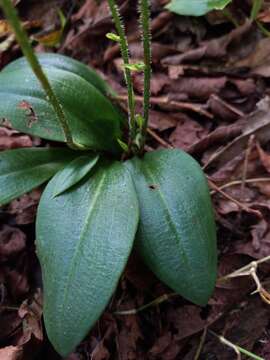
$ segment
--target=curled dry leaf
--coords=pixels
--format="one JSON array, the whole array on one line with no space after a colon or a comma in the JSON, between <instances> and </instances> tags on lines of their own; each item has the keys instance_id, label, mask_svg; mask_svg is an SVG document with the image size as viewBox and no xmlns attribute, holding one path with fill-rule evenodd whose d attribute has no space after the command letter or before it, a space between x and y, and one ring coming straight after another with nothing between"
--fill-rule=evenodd
<instances>
[{"instance_id":1,"label":"curled dry leaf","mask_svg":"<svg viewBox=\"0 0 270 360\"><path fill-rule=\"evenodd\" d=\"M213 155L210 159L206 165L207 166L215 164L219 168L220 168L244 151L247 147L248 142L251 135L255 135L257 140L259 140L262 145L269 140L270 136L270 122L269 117L270 101L269 97L266 97L257 104L257 109L253 113L246 117L246 123L243 127L242 134L236 138L231 142Z\"/></svg>"},{"instance_id":2,"label":"curled dry leaf","mask_svg":"<svg viewBox=\"0 0 270 360\"><path fill-rule=\"evenodd\" d=\"M42 314L42 294L39 288L35 294L32 300L25 300L21 305L19 309L18 313L21 319L23 319L23 335L19 342L20 346L21 345L25 344L31 340L32 335L41 342L43 339L43 334L41 318Z\"/></svg>"}]
</instances>

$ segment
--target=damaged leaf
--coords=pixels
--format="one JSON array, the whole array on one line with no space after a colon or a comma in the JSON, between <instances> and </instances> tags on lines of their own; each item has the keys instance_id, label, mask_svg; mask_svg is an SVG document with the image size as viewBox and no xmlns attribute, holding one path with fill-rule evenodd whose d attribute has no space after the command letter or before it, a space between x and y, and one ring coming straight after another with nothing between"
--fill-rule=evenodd
<instances>
[{"instance_id":1,"label":"damaged leaf","mask_svg":"<svg viewBox=\"0 0 270 360\"><path fill-rule=\"evenodd\" d=\"M116 140L121 137L121 129L122 116L105 95L109 92L109 88L99 76L93 70L78 62L63 56L50 54L39 56L41 64L62 107L73 136L74 142L87 148L116 152L120 149ZM19 59L6 67L0 74L0 113L2 118L8 118L14 128L22 132L51 140L63 142L65 138L53 108L46 97L39 83L25 59Z\"/></svg>"}]
</instances>

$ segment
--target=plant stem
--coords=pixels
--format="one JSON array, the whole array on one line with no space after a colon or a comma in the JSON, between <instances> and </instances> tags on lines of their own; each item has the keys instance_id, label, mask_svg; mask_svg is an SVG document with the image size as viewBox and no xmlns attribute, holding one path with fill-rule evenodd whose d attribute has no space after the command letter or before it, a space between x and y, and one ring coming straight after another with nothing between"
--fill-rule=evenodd
<instances>
[{"instance_id":1,"label":"plant stem","mask_svg":"<svg viewBox=\"0 0 270 360\"><path fill-rule=\"evenodd\" d=\"M256 20L257 16L261 9L263 4L263 0L253 0L253 4L250 16L250 18L252 21Z\"/></svg>"},{"instance_id":2,"label":"plant stem","mask_svg":"<svg viewBox=\"0 0 270 360\"><path fill-rule=\"evenodd\" d=\"M250 357L251 358L257 360L266 360L261 357L260 357L241 347L233 343L222 336L221 336L210 330L207 331L219 340L220 342L234 350L237 355L237 359L241 359L241 354L243 354Z\"/></svg>"},{"instance_id":3,"label":"plant stem","mask_svg":"<svg viewBox=\"0 0 270 360\"><path fill-rule=\"evenodd\" d=\"M126 38L124 26L119 10L118 6L114 0L108 0L108 2L113 19L118 35L120 39L119 43L120 45L121 54L124 64L124 72L128 93L129 122L129 144L131 144L135 137L136 133L135 110L135 106L134 93L131 74L130 69L125 65L129 65L129 54L127 38Z\"/></svg>"},{"instance_id":4,"label":"plant stem","mask_svg":"<svg viewBox=\"0 0 270 360\"><path fill-rule=\"evenodd\" d=\"M151 41L150 18L150 5L149 0L139 0L140 21L142 28L142 40L144 52L144 96L143 94L144 100L143 107L144 115L143 113L144 121L142 132L142 138L141 151L143 151L146 137L149 118L150 93L151 67Z\"/></svg>"},{"instance_id":5,"label":"plant stem","mask_svg":"<svg viewBox=\"0 0 270 360\"><path fill-rule=\"evenodd\" d=\"M35 75L39 81L50 102L53 107L60 125L64 134L65 140L70 148L77 149L81 147L73 142L72 136L65 116L62 108L49 82L47 77L42 69L34 52L31 46L27 35L22 26L16 11L10 0L0 0L0 4L6 17L8 21L12 27L22 51L29 63Z\"/></svg>"}]
</instances>

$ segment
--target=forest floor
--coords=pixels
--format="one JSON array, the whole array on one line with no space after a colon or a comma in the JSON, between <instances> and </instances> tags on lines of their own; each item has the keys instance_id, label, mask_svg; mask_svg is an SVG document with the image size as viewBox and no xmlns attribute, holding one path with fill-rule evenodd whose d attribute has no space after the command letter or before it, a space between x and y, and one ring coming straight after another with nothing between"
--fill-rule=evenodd
<instances>
[{"instance_id":1,"label":"forest floor","mask_svg":"<svg viewBox=\"0 0 270 360\"><path fill-rule=\"evenodd\" d=\"M134 252L131 258L114 297L95 327L68 360L90 359L95 360L225 360L240 359L232 345L221 343L219 335L264 359L270 359L270 293L270 262L259 263L255 273L262 284L259 292L252 293L258 289L252 273L232 279L220 279L251 262L264 260L270 253L270 32L270 4L265 1L256 21L249 21L251 0L235 0L230 7L230 16L222 12L213 12L201 18L181 17L164 10L165 0L152 0L153 68L150 120L147 149L180 147L200 161L209 180L218 229L219 277L214 295L204 309L193 305L179 296L170 296L171 290L155 278ZM35 252L35 241L34 223L37 206L42 189L38 189L0 209L0 360L55 360L60 359L48 343L42 322L41 272ZM118 45L106 39L106 33L112 31L113 27L106 1L22 0L16 2L19 12L35 42L37 51L52 51L68 55L94 67L118 93L121 106L126 107L126 89L124 85ZM127 29L132 59L136 61L143 57L136 17L136 1L120 1ZM41 141L3 126L0 130L0 150L42 145ZM0 68L21 55L20 50L1 20L0 25ZM45 43L59 37L59 8L66 17L67 23L59 46L47 47ZM133 77L139 111L142 105L142 74L134 73ZM156 300L153 305L125 316L114 312L137 309Z\"/></svg>"}]
</instances>

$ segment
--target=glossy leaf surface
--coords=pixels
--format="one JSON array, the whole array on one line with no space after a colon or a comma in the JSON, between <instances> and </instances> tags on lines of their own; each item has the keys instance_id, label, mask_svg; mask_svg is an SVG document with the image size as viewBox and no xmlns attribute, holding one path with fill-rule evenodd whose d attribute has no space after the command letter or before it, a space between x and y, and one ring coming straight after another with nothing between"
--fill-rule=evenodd
<instances>
[{"instance_id":1,"label":"glossy leaf surface","mask_svg":"<svg viewBox=\"0 0 270 360\"><path fill-rule=\"evenodd\" d=\"M133 183L129 173L121 163L116 162L109 164L98 164L95 173L86 178L76 186L58 197L54 197L55 177L51 180L42 196L38 211L37 226L37 250L42 269L44 289L44 316L46 329L50 340L56 349L62 356L66 356L83 339L102 313L116 287L131 250L138 223L138 203Z\"/></svg>"},{"instance_id":2,"label":"glossy leaf surface","mask_svg":"<svg viewBox=\"0 0 270 360\"><path fill-rule=\"evenodd\" d=\"M9 150L0 152L0 205L5 204L31 190L45 182L53 176L54 176L56 172L65 166L69 162L73 160L77 154L74 152L67 149L57 148L59 149L33 148L27 148L23 149Z\"/></svg>"},{"instance_id":3,"label":"glossy leaf surface","mask_svg":"<svg viewBox=\"0 0 270 360\"><path fill-rule=\"evenodd\" d=\"M89 154L78 157L68 164L60 171L58 172L56 182L54 193L54 196L57 196L64 192L76 184L85 177L96 164L99 158L99 155L93 154Z\"/></svg>"},{"instance_id":4,"label":"glossy leaf surface","mask_svg":"<svg viewBox=\"0 0 270 360\"><path fill-rule=\"evenodd\" d=\"M200 16L205 14L213 10L221 10L225 8L232 0L172 0L166 7L167 7L167 9L180 15L196 16Z\"/></svg>"},{"instance_id":5,"label":"glossy leaf surface","mask_svg":"<svg viewBox=\"0 0 270 360\"><path fill-rule=\"evenodd\" d=\"M87 66L79 61L63 55L52 53L45 53L43 54L38 54L38 59L41 65L47 67L51 67L73 73L84 79L95 87L105 95L113 92L109 86L91 67ZM3 70L4 72L11 71L16 71L23 67L24 68L29 66L25 57L22 57L13 62L6 66Z\"/></svg>"},{"instance_id":6,"label":"glossy leaf surface","mask_svg":"<svg viewBox=\"0 0 270 360\"><path fill-rule=\"evenodd\" d=\"M195 160L185 153L179 150L162 150L146 154L143 159L136 158L129 162L128 166L133 175L140 205L140 222L137 235L137 245L146 263L158 277L175 291L187 299L199 305L205 305L212 293L215 285L217 260L216 245L216 232L210 196L207 183L201 168Z\"/></svg>"},{"instance_id":7,"label":"glossy leaf surface","mask_svg":"<svg viewBox=\"0 0 270 360\"><path fill-rule=\"evenodd\" d=\"M117 140L121 135L120 127L122 120L122 116L118 110L99 89L105 90L101 79L91 70L86 77L86 68L81 64L77 67L72 59L69 66L67 57L64 62L58 61L54 66L55 58L48 60L48 54L43 63L43 68L48 77L52 87L62 106L72 133L75 142L91 149L115 152L120 149ZM64 136L60 127L53 109L28 64L22 60L17 60L0 73L0 117L9 120L13 127L19 131L55 141L64 141Z\"/></svg>"}]
</instances>

